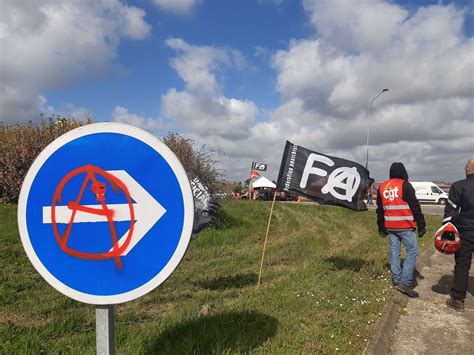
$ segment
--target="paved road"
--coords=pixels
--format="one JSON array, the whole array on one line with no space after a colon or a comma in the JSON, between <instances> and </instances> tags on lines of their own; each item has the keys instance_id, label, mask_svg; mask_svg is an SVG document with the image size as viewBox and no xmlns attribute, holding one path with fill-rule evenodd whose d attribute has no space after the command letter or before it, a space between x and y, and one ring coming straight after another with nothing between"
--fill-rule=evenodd
<instances>
[{"instance_id":1,"label":"paved road","mask_svg":"<svg viewBox=\"0 0 474 355\"><path fill-rule=\"evenodd\" d=\"M438 215L442 216L444 212L444 205L437 205L421 204L422 209L423 213L427 214ZM283 201L280 203L297 204L314 204L318 205L318 203L311 201L303 201L299 202L289 201ZM367 205L368 209L375 209L377 205L373 204L375 205Z\"/></svg>"},{"instance_id":2,"label":"paved road","mask_svg":"<svg viewBox=\"0 0 474 355\"><path fill-rule=\"evenodd\" d=\"M445 302L449 295L453 277L453 272L454 259L452 255L445 255L434 251L428 263L420 272L426 278L420 281L416 289L421 297L417 299L409 299L406 312L400 316L392 340L391 353L403 355L408 354L427 354L432 355L443 354L474 354L474 268L471 267L468 292L465 304L466 313L460 313L446 307Z\"/></svg>"},{"instance_id":3,"label":"paved road","mask_svg":"<svg viewBox=\"0 0 474 355\"><path fill-rule=\"evenodd\" d=\"M416 289L421 297L417 299L408 299L407 312L400 317L392 339L391 353L396 354L453 354L474 354L474 268L470 269L469 287L465 305L466 313L460 313L446 307L445 302L449 295L453 277L454 255L445 255L438 252L433 249L433 253L427 265L420 272L426 278L420 281ZM423 212L427 214L443 215L444 206L430 205L422 205Z\"/></svg>"},{"instance_id":4,"label":"paved road","mask_svg":"<svg viewBox=\"0 0 474 355\"><path fill-rule=\"evenodd\" d=\"M441 215L441 217L444 213L444 206L442 205L427 205L423 204L421 205L423 213L428 214Z\"/></svg>"},{"instance_id":5,"label":"paved road","mask_svg":"<svg viewBox=\"0 0 474 355\"><path fill-rule=\"evenodd\" d=\"M444 211L444 206L442 205L435 205L421 204L422 210L424 214L443 215ZM375 209L376 207L376 205L368 205L368 208L371 209Z\"/></svg>"}]
</instances>

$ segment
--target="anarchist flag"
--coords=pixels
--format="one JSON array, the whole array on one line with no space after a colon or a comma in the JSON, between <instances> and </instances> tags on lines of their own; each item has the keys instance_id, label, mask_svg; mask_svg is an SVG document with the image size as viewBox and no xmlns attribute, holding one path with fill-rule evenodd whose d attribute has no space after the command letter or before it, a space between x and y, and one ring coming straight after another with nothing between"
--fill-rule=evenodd
<instances>
[{"instance_id":1,"label":"anarchist flag","mask_svg":"<svg viewBox=\"0 0 474 355\"><path fill-rule=\"evenodd\" d=\"M192 173L188 172L188 176L190 180L194 198L194 214L193 235L197 234L211 223L216 217L220 208L220 205L216 198L209 192L208 187L203 184L197 176Z\"/></svg>"},{"instance_id":2,"label":"anarchist flag","mask_svg":"<svg viewBox=\"0 0 474 355\"><path fill-rule=\"evenodd\" d=\"M367 210L367 206L364 202L367 192L374 181L369 175L369 171L364 167L352 161L326 155L312 151L287 141L284 151L280 168L277 184L277 190L305 196L321 204L326 204L340 206L359 211Z\"/></svg>"},{"instance_id":3,"label":"anarchist flag","mask_svg":"<svg viewBox=\"0 0 474 355\"><path fill-rule=\"evenodd\" d=\"M265 171L267 170L267 165L266 163L256 162L252 162L252 170Z\"/></svg>"}]
</instances>

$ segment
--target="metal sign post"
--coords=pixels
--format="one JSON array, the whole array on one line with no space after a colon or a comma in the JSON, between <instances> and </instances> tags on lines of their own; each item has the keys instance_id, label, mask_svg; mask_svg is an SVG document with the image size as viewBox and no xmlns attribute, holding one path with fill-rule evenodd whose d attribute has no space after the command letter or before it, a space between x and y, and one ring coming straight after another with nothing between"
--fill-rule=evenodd
<instances>
[{"instance_id":1,"label":"metal sign post","mask_svg":"<svg viewBox=\"0 0 474 355\"><path fill-rule=\"evenodd\" d=\"M115 355L115 310L114 305L97 305L96 308L96 353L99 355Z\"/></svg>"}]
</instances>

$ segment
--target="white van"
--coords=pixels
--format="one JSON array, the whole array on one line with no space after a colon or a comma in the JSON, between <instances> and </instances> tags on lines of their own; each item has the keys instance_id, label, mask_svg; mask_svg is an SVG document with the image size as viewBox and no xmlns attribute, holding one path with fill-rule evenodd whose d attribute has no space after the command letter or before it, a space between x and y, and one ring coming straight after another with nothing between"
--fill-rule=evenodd
<instances>
[{"instance_id":1,"label":"white van","mask_svg":"<svg viewBox=\"0 0 474 355\"><path fill-rule=\"evenodd\" d=\"M448 194L446 193L440 188L432 182L410 182L415 190L417 199L421 202L429 202L444 205L447 203L448 198Z\"/></svg>"}]
</instances>

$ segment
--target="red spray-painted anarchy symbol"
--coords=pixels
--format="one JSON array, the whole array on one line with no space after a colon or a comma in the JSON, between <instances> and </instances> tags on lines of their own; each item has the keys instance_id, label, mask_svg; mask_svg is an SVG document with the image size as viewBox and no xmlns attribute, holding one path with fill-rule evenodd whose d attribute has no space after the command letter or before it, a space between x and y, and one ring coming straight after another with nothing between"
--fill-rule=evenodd
<instances>
[{"instance_id":1,"label":"red spray-painted anarchy symbol","mask_svg":"<svg viewBox=\"0 0 474 355\"><path fill-rule=\"evenodd\" d=\"M63 251L72 256L83 259L100 260L114 258L116 263L117 267L122 268L122 263L120 257L121 253L127 248L131 240L133 232L135 220L134 209L130 194L125 184L116 177L101 168L91 165L87 165L76 169L67 174L60 182L54 193L51 210L51 217L53 230L56 240ZM108 222L112 238L112 246L111 250L101 253L92 253L75 250L68 247L68 241L77 211L98 215L105 216ZM123 244L119 248L117 235L114 222L114 210L108 208L105 200L106 188L105 183L98 181L96 175L102 176L112 187L116 192L122 190L126 198L130 213L130 228ZM68 202L67 206L72 212L69 222L63 234L59 233L56 221L56 207L57 203L61 203L61 194L66 184L74 177L82 173L86 174L85 178L79 193L76 199ZM94 208L81 205L80 202L90 180L92 183L91 189L99 202L102 208Z\"/></svg>"}]
</instances>

